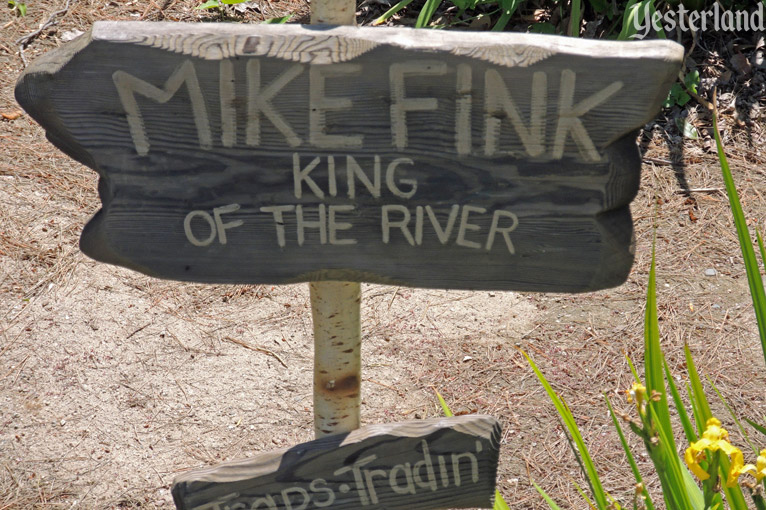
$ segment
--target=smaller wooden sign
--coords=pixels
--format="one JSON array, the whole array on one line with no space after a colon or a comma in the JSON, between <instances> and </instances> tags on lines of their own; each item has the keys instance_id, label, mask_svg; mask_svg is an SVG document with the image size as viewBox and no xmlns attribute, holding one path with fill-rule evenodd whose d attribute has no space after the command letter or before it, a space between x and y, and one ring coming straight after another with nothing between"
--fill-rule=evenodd
<instances>
[{"instance_id":1,"label":"smaller wooden sign","mask_svg":"<svg viewBox=\"0 0 766 510\"><path fill-rule=\"evenodd\" d=\"M480 415L456 417L367 426L348 433L332 435L286 449L265 453L249 459L224 463L217 466L190 471L176 477L172 491L178 510L310 510L328 508L335 510L388 509L491 508L494 503L496 474L499 451L500 425L493 417Z\"/></svg>"}]
</instances>

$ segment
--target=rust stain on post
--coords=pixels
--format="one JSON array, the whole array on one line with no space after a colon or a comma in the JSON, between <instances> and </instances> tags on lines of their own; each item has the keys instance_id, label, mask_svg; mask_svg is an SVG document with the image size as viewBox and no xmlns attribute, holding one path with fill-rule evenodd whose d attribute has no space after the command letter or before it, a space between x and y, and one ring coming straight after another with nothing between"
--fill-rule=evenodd
<instances>
[{"instance_id":1,"label":"rust stain on post","mask_svg":"<svg viewBox=\"0 0 766 510\"><path fill-rule=\"evenodd\" d=\"M325 379L319 378L316 390L323 394L327 398L353 398L357 397L360 391L360 380L358 374L352 374L339 379Z\"/></svg>"}]
</instances>

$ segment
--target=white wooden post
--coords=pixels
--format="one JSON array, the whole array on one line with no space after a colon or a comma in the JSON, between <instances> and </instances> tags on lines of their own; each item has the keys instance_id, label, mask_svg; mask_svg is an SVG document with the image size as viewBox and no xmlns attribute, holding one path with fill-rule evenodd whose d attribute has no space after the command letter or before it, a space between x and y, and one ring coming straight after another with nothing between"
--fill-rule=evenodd
<instances>
[{"instance_id":1,"label":"white wooden post","mask_svg":"<svg viewBox=\"0 0 766 510\"><path fill-rule=\"evenodd\" d=\"M361 336L360 319L361 285L354 282L315 282L310 284L310 295L314 328L314 416L315 436L319 438L333 433L348 432L360 427L361 375ZM311 5L311 24L355 25L356 0L312 0Z\"/></svg>"},{"instance_id":2,"label":"white wooden post","mask_svg":"<svg viewBox=\"0 0 766 510\"><path fill-rule=\"evenodd\" d=\"M311 3L311 24L355 25L355 10L356 4L354 0L313 0Z\"/></svg>"},{"instance_id":3,"label":"white wooden post","mask_svg":"<svg viewBox=\"0 0 766 510\"><path fill-rule=\"evenodd\" d=\"M317 438L330 434L354 430L360 426L360 394L361 372L360 309L361 293L360 284L352 282L315 282L310 284L312 311L314 326L314 414L315 434Z\"/></svg>"}]
</instances>

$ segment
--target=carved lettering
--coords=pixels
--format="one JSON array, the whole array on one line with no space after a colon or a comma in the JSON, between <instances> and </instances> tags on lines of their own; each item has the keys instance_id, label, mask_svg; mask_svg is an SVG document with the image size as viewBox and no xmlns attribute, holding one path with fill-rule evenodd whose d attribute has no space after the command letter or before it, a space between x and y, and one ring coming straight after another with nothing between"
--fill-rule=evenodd
<instances>
[{"instance_id":1,"label":"carved lettering","mask_svg":"<svg viewBox=\"0 0 766 510\"><path fill-rule=\"evenodd\" d=\"M259 59L249 59L246 66L248 90L248 103L246 139L248 145L257 147L260 143L261 126L260 121L262 112L285 138L290 146L295 147L301 145L302 141L280 113L276 110L271 102L278 93L303 72L304 66L298 64L292 65L266 87L261 88L261 67Z\"/></svg>"},{"instance_id":2,"label":"carved lettering","mask_svg":"<svg viewBox=\"0 0 766 510\"><path fill-rule=\"evenodd\" d=\"M190 60L186 60L175 70L164 84L163 88L159 88L124 71L120 70L113 73L112 78L117 90L123 107L126 113L131 135L136 151L139 155L144 156L148 154L150 146L141 112L137 103L135 95L139 94L162 104L167 102L178 92L182 85L186 84L198 137L200 147L207 149L212 148L212 136L205 102L193 64Z\"/></svg>"}]
</instances>

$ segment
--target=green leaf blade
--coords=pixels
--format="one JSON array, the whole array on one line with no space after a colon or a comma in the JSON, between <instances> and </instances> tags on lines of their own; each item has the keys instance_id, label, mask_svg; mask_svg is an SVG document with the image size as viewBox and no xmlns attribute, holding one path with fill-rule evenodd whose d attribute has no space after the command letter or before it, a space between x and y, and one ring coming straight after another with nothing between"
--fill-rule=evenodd
<instances>
[{"instance_id":1,"label":"green leaf blade","mask_svg":"<svg viewBox=\"0 0 766 510\"><path fill-rule=\"evenodd\" d=\"M452 417L453 415L452 411L451 410L442 396L437 390L434 390L436 394L443 411L446 417Z\"/></svg>"},{"instance_id":2,"label":"green leaf blade","mask_svg":"<svg viewBox=\"0 0 766 510\"><path fill-rule=\"evenodd\" d=\"M436 11L441 4L441 0L426 0L425 4L421 10L417 19L416 24L416 28L424 28L428 27Z\"/></svg>"},{"instance_id":3,"label":"green leaf blade","mask_svg":"<svg viewBox=\"0 0 766 510\"><path fill-rule=\"evenodd\" d=\"M492 510L510 510L510 508L498 490L496 490L495 495L495 502Z\"/></svg>"},{"instance_id":4,"label":"green leaf blade","mask_svg":"<svg viewBox=\"0 0 766 510\"><path fill-rule=\"evenodd\" d=\"M613 424L618 433L619 438L627 459L632 471L637 484L643 484L643 480L637 465L631 451L621 426L615 414L612 404L608 397L604 393L604 397L606 401ZM648 492L644 485L643 493L646 510L654 510L655 508Z\"/></svg>"},{"instance_id":5,"label":"green leaf blade","mask_svg":"<svg viewBox=\"0 0 766 510\"><path fill-rule=\"evenodd\" d=\"M541 488L534 482L532 482L534 487L543 498L549 506L550 510L560 510L560 508L545 491Z\"/></svg>"},{"instance_id":6,"label":"green leaf blade","mask_svg":"<svg viewBox=\"0 0 766 510\"><path fill-rule=\"evenodd\" d=\"M410 4L413 0L401 0L389 9L372 23L373 26L382 24L405 7Z\"/></svg>"},{"instance_id":7,"label":"green leaf blade","mask_svg":"<svg viewBox=\"0 0 766 510\"><path fill-rule=\"evenodd\" d=\"M658 425L663 428L670 441L671 446L675 451L675 444L673 436L664 378L664 358L661 350L658 317L656 291L656 278L655 245L653 241L651 262L647 292L644 327L645 345L645 372L647 393L650 397L654 391L659 395L659 400L653 403Z\"/></svg>"},{"instance_id":8,"label":"green leaf blade","mask_svg":"<svg viewBox=\"0 0 766 510\"><path fill-rule=\"evenodd\" d=\"M220 8L222 4L217 0L209 0L195 7L194 9L207 9L207 10L216 8Z\"/></svg>"},{"instance_id":9,"label":"green leaf blade","mask_svg":"<svg viewBox=\"0 0 766 510\"><path fill-rule=\"evenodd\" d=\"M267 19L262 22L262 24L283 24L290 20L292 16L294 15L290 14L285 16L281 17Z\"/></svg>"},{"instance_id":10,"label":"green leaf blade","mask_svg":"<svg viewBox=\"0 0 766 510\"><path fill-rule=\"evenodd\" d=\"M750 425L762 434L766 435L766 426L763 426L752 420L748 418L744 418Z\"/></svg>"},{"instance_id":11,"label":"green leaf blade","mask_svg":"<svg viewBox=\"0 0 766 510\"><path fill-rule=\"evenodd\" d=\"M764 288L759 266L757 261L744 214L724 149L719 130L717 110L713 111L713 128L717 150L724 181L732 212L745 265L747 277L756 317L764 359L766 361L766 292Z\"/></svg>"},{"instance_id":12,"label":"green leaf blade","mask_svg":"<svg viewBox=\"0 0 766 510\"><path fill-rule=\"evenodd\" d=\"M666 360L664 358L663 360L666 378L674 403L683 427L686 438L689 443L697 441L698 437L695 431L684 405L674 381Z\"/></svg>"},{"instance_id":13,"label":"green leaf blade","mask_svg":"<svg viewBox=\"0 0 766 510\"><path fill-rule=\"evenodd\" d=\"M606 510L609 506L606 495L596 469L583 438L571 412L565 402L558 396L534 362L524 351L520 351L524 356L532 368L558 412L577 447L585 471L593 492L593 496L599 509L600 510Z\"/></svg>"},{"instance_id":14,"label":"green leaf blade","mask_svg":"<svg viewBox=\"0 0 766 510\"><path fill-rule=\"evenodd\" d=\"M570 10L570 18L569 37L579 37L580 32L581 20L581 0L572 0Z\"/></svg>"}]
</instances>

